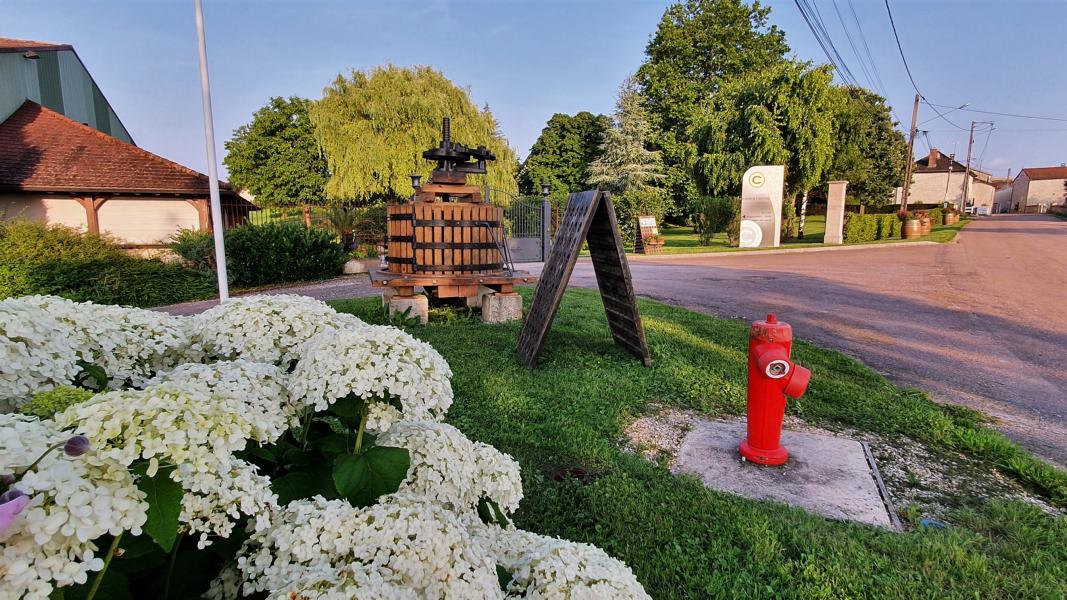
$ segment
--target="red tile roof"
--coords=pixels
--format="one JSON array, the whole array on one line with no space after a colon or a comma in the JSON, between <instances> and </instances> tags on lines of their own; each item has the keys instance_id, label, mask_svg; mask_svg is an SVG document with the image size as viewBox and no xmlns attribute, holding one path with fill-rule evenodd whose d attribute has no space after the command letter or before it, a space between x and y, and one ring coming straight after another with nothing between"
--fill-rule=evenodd
<instances>
[{"instance_id":1,"label":"red tile roof","mask_svg":"<svg viewBox=\"0 0 1067 600\"><path fill-rule=\"evenodd\" d=\"M56 44L45 42L0 37L0 53L20 52L31 51L48 51L73 50L72 46L65 44Z\"/></svg>"},{"instance_id":2,"label":"red tile roof","mask_svg":"<svg viewBox=\"0 0 1067 600\"><path fill-rule=\"evenodd\" d=\"M205 175L79 123L31 101L27 101L0 126L0 188L30 191L103 192L189 194L207 195L208 179ZM220 187L232 194L229 184L220 181Z\"/></svg>"},{"instance_id":3,"label":"red tile roof","mask_svg":"<svg viewBox=\"0 0 1067 600\"><path fill-rule=\"evenodd\" d=\"M1060 166L1056 167L1025 168L1021 171L1026 173L1030 180L1066 179L1067 179L1067 166Z\"/></svg>"}]
</instances>

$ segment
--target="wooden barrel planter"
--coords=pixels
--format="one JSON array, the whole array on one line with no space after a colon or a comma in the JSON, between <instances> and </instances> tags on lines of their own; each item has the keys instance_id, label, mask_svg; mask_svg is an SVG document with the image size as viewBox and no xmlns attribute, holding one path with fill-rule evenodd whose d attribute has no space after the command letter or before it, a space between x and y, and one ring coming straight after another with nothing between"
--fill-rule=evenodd
<instances>
[{"instance_id":1,"label":"wooden barrel planter","mask_svg":"<svg viewBox=\"0 0 1067 600\"><path fill-rule=\"evenodd\" d=\"M929 235L932 231L932 219L928 217L923 217L925 218L920 219L922 235Z\"/></svg>"},{"instance_id":2,"label":"wooden barrel planter","mask_svg":"<svg viewBox=\"0 0 1067 600\"><path fill-rule=\"evenodd\" d=\"M902 237L905 239L912 239L920 237L923 235L922 228L922 222L918 219L906 219L902 227Z\"/></svg>"},{"instance_id":3,"label":"wooden barrel planter","mask_svg":"<svg viewBox=\"0 0 1067 600\"><path fill-rule=\"evenodd\" d=\"M503 239L503 208L491 204L463 202L430 202L416 201L388 206L388 248L386 258L389 273L422 275L487 274L500 273L504 267L499 245Z\"/></svg>"},{"instance_id":4,"label":"wooden barrel planter","mask_svg":"<svg viewBox=\"0 0 1067 600\"><path fill-rule=\"evenodd\" d=\"M943 216L943 225L952 225L958 223L960 219L959 213L953 212L946 212Z\"/></svg>"}]
</instances>

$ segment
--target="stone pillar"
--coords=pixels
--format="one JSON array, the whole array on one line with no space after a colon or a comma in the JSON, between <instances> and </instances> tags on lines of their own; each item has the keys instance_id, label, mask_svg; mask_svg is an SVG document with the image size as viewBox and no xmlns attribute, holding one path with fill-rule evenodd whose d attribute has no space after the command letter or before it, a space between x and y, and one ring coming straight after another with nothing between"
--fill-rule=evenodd
<instances>
[{"instance_id":1,"label":"stone pillar","mask_svg":"<svg viewBox=\"0 0 1067 600\"><path fill-rule=\"evenodd\" d=\"M406 296L394 295L389 300L389 313L390 317L407 312L408 318L418 318L421 324L428 324L428 298L424 295L418 295Z\"/></svg>"},{"instance_id":2,"label":"stone pillar","mask_svg":"<svg viewBox=\"0 0 1067 600\"><path fill-rule=\"evenodd\" d=\"M482 298L482 319L484 323L502 323L522 319L522 297L517 293L503 293L485 294Z\"/></svg>"},{"instance_id":3,"label":"stone pillar","mask_svg":"<svg viewBox=\"0 0 1067 600\"><path fill-rule=\"evenodd\" d=\"M830 181L827 199L826 227L824 238L824 244L839 245L843 243L843 229L845 209L847 181Z\"/></svg>"}]
</instances>

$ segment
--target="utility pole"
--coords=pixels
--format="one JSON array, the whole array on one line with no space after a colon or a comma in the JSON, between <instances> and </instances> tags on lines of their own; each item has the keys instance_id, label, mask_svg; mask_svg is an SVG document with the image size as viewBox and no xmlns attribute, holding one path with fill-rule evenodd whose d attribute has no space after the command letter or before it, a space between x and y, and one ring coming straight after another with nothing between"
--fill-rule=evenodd
<instances>
[{"instance_id":1,"label":"utility pole","mask_svg":"<svg viewBox=\"0 0 1067 600\"><path fill-rule=\"evenodd\" d=\"M917 120L920 98L919 94L915 94L911 123L905 169L905 175L901 199L903 212L907 211L911 180L912 168L914 160L913 155L915 138L916 134Z\"/></svg>"},{"instance_id":2,"label":"utility pole","mask_svg":"<svg viewBox=\"0 0 1067 600\"><path fill-rule=\"evenodd\" d=\"M965 213L967 200L969 196L970 184L970 168L974 137L974 130L976 122L972 120L970 128L968 148L964 174L963 193L960 204L960 212Z\"/></svg>"}]
</instances>

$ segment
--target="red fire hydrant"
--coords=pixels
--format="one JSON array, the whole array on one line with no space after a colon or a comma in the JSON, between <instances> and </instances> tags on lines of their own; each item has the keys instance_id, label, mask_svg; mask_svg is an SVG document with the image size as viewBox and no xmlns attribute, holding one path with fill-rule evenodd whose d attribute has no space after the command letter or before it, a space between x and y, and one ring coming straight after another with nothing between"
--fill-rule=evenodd
<instances>
[{"instance_id":1,"label":"red fire hydrant","mask_svg":"<svg viewBox=\"0 0 1067 600\"><path fill-rule=\"evenodd\" d=\"M792 328L786 323L778 322L774 314L769 314L766 321L756 321L751 325L749 344L747 407L747 439L740 443L739 452L744 459L763 465L780 465L785 463L788 457L788 451L780 445L781 427L786 403L785 396L799 398L807 389L811 375L810 370L791 362Z\"/></svg>"}]
</instances>

